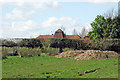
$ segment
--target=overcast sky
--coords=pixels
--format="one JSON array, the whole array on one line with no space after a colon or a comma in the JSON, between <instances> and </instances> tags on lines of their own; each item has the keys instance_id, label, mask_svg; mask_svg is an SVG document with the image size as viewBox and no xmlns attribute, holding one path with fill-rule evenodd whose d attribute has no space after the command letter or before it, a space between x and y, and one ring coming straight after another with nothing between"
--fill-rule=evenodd
<instances>
[{"instance_id":1,"label":"overcast sky","mask_svg":"<svg viewBox=\"0 0 120 80\"><path fill-rule=\"evenodd\" d=\"M102 15L110 10L114 8L115 9L117 10L118 2L120 0L73 0L51 0L53 1L47 0L0 0L0 38L23 38L36 37L40 35L49 35L54 34L55 31L60 28L63 27L65 28L65 33L69 35L71 35L73 31L73 29L76 29L78 33L81 32L82 27L86 27L88 30L90 27L90 23L94 20L97 15Z\"/></svg>"}]
</instances>

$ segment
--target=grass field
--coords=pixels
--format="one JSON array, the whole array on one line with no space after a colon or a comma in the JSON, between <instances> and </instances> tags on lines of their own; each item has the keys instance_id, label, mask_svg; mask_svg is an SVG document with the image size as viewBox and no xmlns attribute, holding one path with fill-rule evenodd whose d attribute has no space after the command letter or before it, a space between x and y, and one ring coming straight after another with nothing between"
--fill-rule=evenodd
<instances>
[{"instance_id":1,"label":"grass field","mask_svg":"<svg viewBox=\"0 0 120 80\"><path fill-rule=\"evenodd\" d=\"M118 76L118 59L109 59L91 60L80 60L78 61L73 59L65 58L56 58L53 56L44 56L26 57L20 58L17 56L9 56L8 59L3 59L2 62L2 77L5 78L49 78L47 77L54 78L117 78ZM84 75L81 76L77 73L82 73L88 71L94 70L96 69L99 68L99 70L95 72L88 73Z\"/></svg>"}]
</instances>

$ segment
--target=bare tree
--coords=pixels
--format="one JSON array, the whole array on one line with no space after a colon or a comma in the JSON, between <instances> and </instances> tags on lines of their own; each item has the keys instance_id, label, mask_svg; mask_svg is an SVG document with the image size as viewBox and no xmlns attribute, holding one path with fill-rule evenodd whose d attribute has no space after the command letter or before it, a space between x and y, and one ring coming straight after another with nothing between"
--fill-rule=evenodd
<instances>
[{"instance_id":1,"label":"bare tree","mask_svg":"<svg viewBox=\"0 0 120 80\"><path fill-rule=\"evenodd\" d=\"M118 11L117 11L113 8L111 8L111 9L107 11L107 12L103 14L105 18L113 18L117 16L118 16Z\"/></svg>"},{"instance_id":2,"label":"bare tree","mask_svg":"<svg viewBox=\"0 0 120 80\"><path fill-rule=\"evenodd\" d=\"M74 35L78 35L78 33L74 27L72 35L73 34Z\"/></svg>"},{"instance_id":3,"label":"bare tree","mask_svg":"<svg viewBox=\"0 0 120 80\"><path fill-rule=\"evenodd\" d=\"M120 16L120 0L118 3L118 16Z\"/></svg>"},{"instance_id":4,"label":"bare tree","mask_svg":"<svg viewBox=\"0 0 120 80\"><path fill-rule=\"evenodd\" d=\"M61 26L60 30L61 29L64 33L65 31L65 27Z\"/></svg>"},{"instance_id":5,"label":"bare tree","mask_svg":"<svg viewBox=\"0 0 120 80\"><path fill-rule=\"evenodd\" d=\"M84 37L87 35L88 31L84 26L81 31L81 33L79 33L79 36L83 38Z\"/></svg>"}]
</instances>

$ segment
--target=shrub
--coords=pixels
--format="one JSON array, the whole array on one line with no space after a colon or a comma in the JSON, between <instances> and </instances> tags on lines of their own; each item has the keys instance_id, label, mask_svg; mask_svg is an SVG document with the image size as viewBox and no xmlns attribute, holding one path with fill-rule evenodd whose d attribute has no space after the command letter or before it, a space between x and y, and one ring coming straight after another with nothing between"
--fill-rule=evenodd
<instances>
[{"instance_id":1,"label":"shrub","mask_svg":"<svg viewBox=\"0 0 120 80\"><path fill-rule=\"evenodd\" d=\"M40 48L31 48L23 47L19 47L18 49L18 53L20 57L27 57L36 56L40 56L41 51L42 52Z\"/></svg>"},{"instance_id":2,"label":"shrub","mask_svg":"<svg viewBox=\"0 0 120 80\"><path fill-rule=\"evenodd\" d=\"M99 49L102 50L111 50L110 46L111 48L112 44L113 46L114 44L111 40L101 39L100 38L99 43L96 43L99 45Z\"/></svg>"},{"instance_id":3,"label":"shrub","mask_svg":"<svg viewBox=\"0 0 120 80\"><path fill-rule=\"evenodd\" d=\"M40 47L41 48L43 46L41 42L42 39L24 39L20 42L19 46L22 47L29 47L33 48Z\"/></svg>"},{"instance_id":4,"label":"shrub","mask_svg":"<svg viewBox=\"0 0 120 80\"><path fill-rule=\"evenodd\" d=\"M59 54L59 48L55 48L47 47L49 48L43 47L42 50L43 53L46 53L46 55L55 55Z\"/></svg>"},{"instance_id":5,"label":"shrub","mask_svg":"<svg viewBox=\"0 0 120 80\"><path fill-rule=\"evenodd\" d=\"M6 53L6 56L17 56L18 55L17 51L17 47L1 47L1 50Z\"/></svg>"},{"instance_id":6,"label":"shrub","mask_svg":"<svg viewBox=\"0 0 120 80\"><path fill-rule=\"evenodd\" d=\"M47 43L45 40L41 40L42 46L43 47L48 47L46 48L50 47L50 42L48 41Z\"/></svg>"},{"instance_id":7,"label":"shrub","mask_svg":"<svg viewBox=\"0 0 120 80\"><path fill-rule=\"evenodd\" d=\"M2 49L2 59L8 58L6 57L8 53L8 51L6 47L5 47L1 47Z\"/></svg>"},{"instance_id":8,"label":"shrub","mask_svg":"<svg viewBox=\"0 0 120 80\"><path fill-rule=\"evenodd\" d=\"M120 39L91 39L93 40L87 39L88 40L84 39L79 40L73 39L51 39L51 43L50 46L54 48L60 48L61 51L61 48L63 52L64 50L64 48L69 48L67 49L71 48L70 49L78 50L82 49L83 50L90 50L88 49L93 50L100 50L105 51L106 50L120 52ZM61 52L60 50L59 52Z\"/></svg>"},{"instance_id":9,"label":"shrub","mask_svg":"<svg viewBox=\"0 0 120 80\"><path fill-rule=\"evenodd\" d=\"M60 48L60 51L58 52L62 52L62 49L65 48L71 48L75 50L78 49L76 50L85 49L85 44L83 40L73 39L53 39L55 38L51 39L50 44L51 42L50 47L56 48Z\"/></svg>"},{"instance_id":10,"label":"shrub","mask_svg":"<svg viewBox=\"0 0 120 80\"><path fill-rule=\"evenodd\" d=\"M41 53L41 56L44 56L42 57L46 56L46 53Z\"/></svg>"},{"instance_id":11,"label":"shrub","mask_svg":"<svg viewBox=\"0 0 120 80\"><path fill-rule=\"evenodd\" d=\"M106 50L113 51L120 52L120 39L96 39L94 40L90 40L86 42L86 49L90 49L99 50L105 51Z\"/></svg>"},{"instance_id":12,"label":"shrub","mask_svg":"<svg viewBox=\"0 0 120 80\"><path fill-rule=\"evenodd\" d=\"M0 46L7 47L12 47L17 46L17 43L16 43L12 41L6 40L7 39L3 40L0 40L1 42L0 43L2 43Z\"/></svg>"},{"instance_id":13,"label":"shrub","mask_svg":"<svg viewBox=\"0 0 120 80\"><path fill-rule=\"evenodd\" d=\"M120 52L120 39L112 39L111 42L110 50L118 52Z\"/></svg>"}]
</instances>

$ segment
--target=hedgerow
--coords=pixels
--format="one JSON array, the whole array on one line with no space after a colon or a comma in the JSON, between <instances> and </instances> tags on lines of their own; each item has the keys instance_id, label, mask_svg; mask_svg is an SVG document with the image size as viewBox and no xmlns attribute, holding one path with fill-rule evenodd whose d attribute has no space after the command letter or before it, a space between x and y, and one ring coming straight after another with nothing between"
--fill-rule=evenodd
<instances>
[{"instance_id":1,"label":"hedgerow","mask_svg":"<svg viewBox=\"0 0 120 80\"><path fill-rule=\"evenodd\" d=\"M33 48L40 47L41 48L43 46L41 42L42 39L23 39L19 44L20 47L29 47Z\"/></svg>"},{"instance_id":2,"label":"hedgerow","mask_svg":"<svg viewBox=\"0 0 120 80\"><path fill-rule=\"evenodd\" d=\"M85 50L90 50L88 49L95 50L101 50L105 51L106 50L120 52L120 39L93 39L89 40L91 39L85 39L87 40L83 39L79 40L75 39L51 39L51 42L50 47L56 48L60 48L60 50L63 50L59 52L62 52L65 47L66 48L70 48L76 50L82 50L80 49Z\"/></svg>"}]
</instances>

